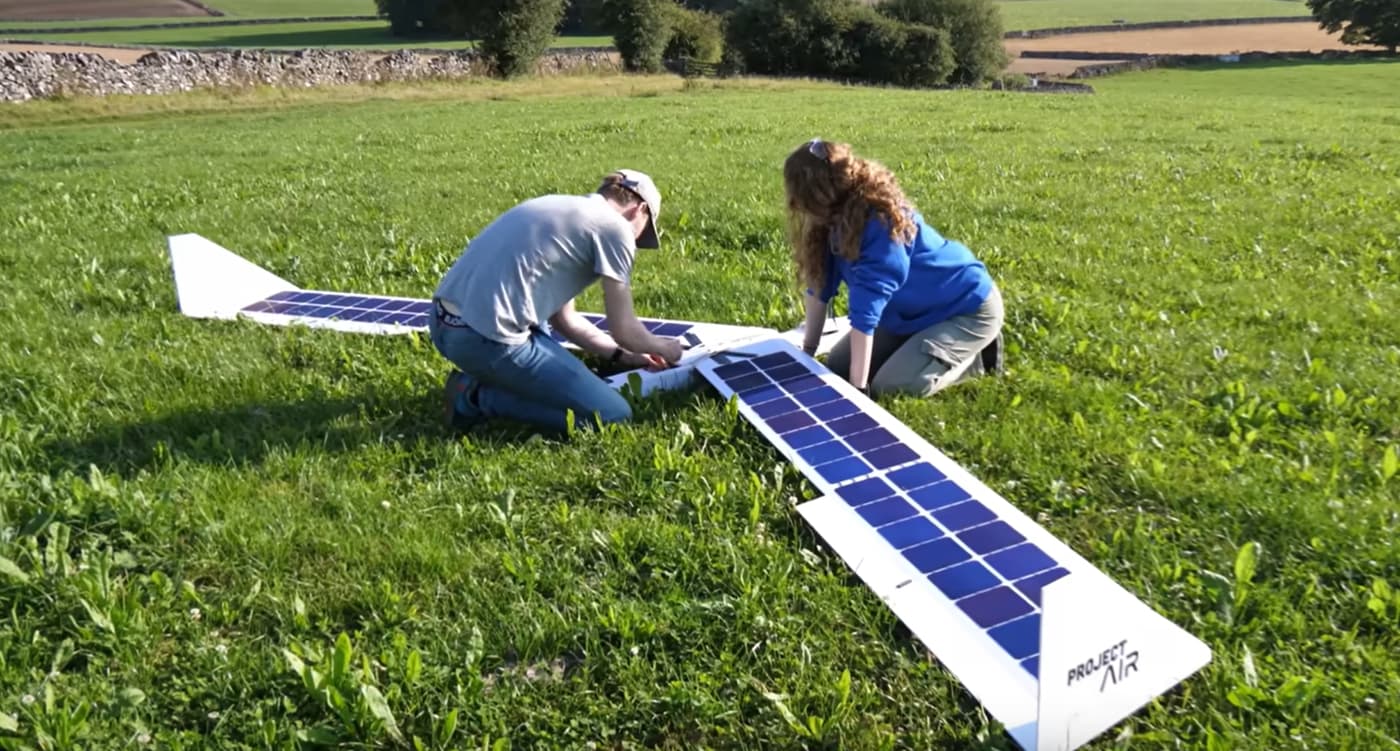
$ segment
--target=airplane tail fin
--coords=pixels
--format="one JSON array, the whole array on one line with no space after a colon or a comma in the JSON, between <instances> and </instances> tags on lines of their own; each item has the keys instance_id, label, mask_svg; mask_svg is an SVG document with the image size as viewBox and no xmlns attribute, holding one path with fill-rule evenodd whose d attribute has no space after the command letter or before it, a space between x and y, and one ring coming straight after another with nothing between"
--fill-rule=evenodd
<instances>
[{"instance_id":1,"label":"airplane tail fin","mask_svg":"<svg viewBox=\"0 0 1400 751\"><path fill-rule=\"evenodd\" d=\"M188 317L232 319L245 306L279 292L300 289L293 284L196 233L167 236L167 241L180 311Z\"/></svg>"},{"instance_id":2,"label":"airplane tail fin","mask_svg":"<svg viewBox=\"0 0 1400 751\"><path fill-rule=\"evenodd\" d=\"M1204 667L1213 657L1208 646L1111 581L1070 576L1048 584L1042 591L1041 652L1039 660L1039 707L1034 736L1017 738L1019 745L1035 751L1067 751L1085 744Z\"/></svg>"}]
</instances>

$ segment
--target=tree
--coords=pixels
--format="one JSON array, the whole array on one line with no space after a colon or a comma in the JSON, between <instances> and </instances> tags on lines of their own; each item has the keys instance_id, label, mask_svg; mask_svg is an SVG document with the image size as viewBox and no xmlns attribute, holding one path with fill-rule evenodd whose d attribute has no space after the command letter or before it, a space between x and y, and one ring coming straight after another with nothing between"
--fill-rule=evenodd
<instances>
[{"instance_id":1,"label":"tree","mask_svg":"<svg viewBox=\"0 0 1400 751\"><path fill-rule=\"evenodd\" d=\"M498 75L512 77L533 72L535 64L554 39L555 33L563 18L565 0L456 0L449 0L452 4L472 13L473 25L480 25L480 50L490 60Z\"/></svg>"},{"instance_id":2,"label":"tree","mask_svg":"<svg viewBox=\"0 0 1400 751\"><path fill-rule=\"evenodd\" d=\"M1308 6L1321 27L1331 33L1342 32L1340 38L1343 43L1351 45L1374 45L1387 48L1394 55L1400 45L1400 3L1396 0L1307 0Z\"/></svg>"},{"instance_id":3,"label":"tree","mask_svg":"<svg viewBox=\"0 0 1400 751\"><path fill-rule=\"evenodd\" d=\"M613 36L626 70L637 72L655 73L661 71L663 54L672 32L672 18L669 8L672 0L604 0L602 11L605 18L605 27Z\"/></svg>"}]
</instances>

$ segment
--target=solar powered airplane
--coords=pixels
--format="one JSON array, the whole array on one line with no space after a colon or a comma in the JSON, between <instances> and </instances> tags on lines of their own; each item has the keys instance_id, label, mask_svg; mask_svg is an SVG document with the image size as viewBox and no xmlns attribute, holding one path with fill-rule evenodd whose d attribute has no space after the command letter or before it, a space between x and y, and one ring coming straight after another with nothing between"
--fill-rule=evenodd
<instances>
[{"instance_id":1,"label":"solar powered airplane","mask_svg":"<svg viewBox=\"0 0 1400 751\"><path fill-rule=\"evenodd\" d=\"M637 369L607 379L617 389L640 377L642 394L707 383L726 399L735 398L740 414L817 488L821 496L796 507L807 523L1007 730L1024 751L1068 751L1084 745L1204 667L1212 657L1208 646L1146 605L978 479L800 348L803 332L696 322L642 319L653 334L683 338L689 346L679 366L656 374ZM247 319L274 326L302 325L363 334L400 334L426 330L430 300L302 289L197 234L167 237L180 311L194 318ZM823 330L821 353L849 328L844 320L834 320ZM586 315L596 325L606 327L604 316Z\"/></svg>"}]
</instances>

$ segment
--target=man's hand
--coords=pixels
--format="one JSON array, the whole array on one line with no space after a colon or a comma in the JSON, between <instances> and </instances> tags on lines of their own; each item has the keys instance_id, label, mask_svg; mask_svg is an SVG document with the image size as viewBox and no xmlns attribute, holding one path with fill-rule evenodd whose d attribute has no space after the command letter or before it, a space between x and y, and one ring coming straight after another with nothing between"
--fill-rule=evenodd
<instances>
[{"instance_id":1,"label":"man's hand","mask_svg":"<svg viewBox=\"0 0 1400 751\"><path fill-rule=\"evenodd\" d=\"M657 372L671 367L659 356L645 353L625 352L620 359L621 364L629 368L645 368L651 372Z\"/></svg>"},{"instance_id":2,"label":"man's hand","mask_svg":"<svg viewBox=\"0 0 1400 751\"><path fill-rule=\"evenodd\" d=\"M679 362L683 356L684 352L684 347L679 339L667 337L653 337L656 341L654 347L650 350L661 356L668 363L673 365Z\"/></svg>"}]
</instances>

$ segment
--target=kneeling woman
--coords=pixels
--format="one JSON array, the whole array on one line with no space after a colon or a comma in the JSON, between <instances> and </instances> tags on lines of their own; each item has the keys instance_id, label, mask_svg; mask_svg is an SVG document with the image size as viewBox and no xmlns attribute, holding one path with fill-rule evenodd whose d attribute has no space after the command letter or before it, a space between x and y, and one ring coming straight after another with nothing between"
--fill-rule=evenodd
<instances>
[{"instance_id":1,"label":"kneeling woman","mask_svg":"<svg viewBox=\"0 0 1400 751\"><path fill-rule=\"evenodd\" d=\"M848 144L812 140L789 155L784 166L790 233L799 280L807 285L805 350L811 355L816 350L828 305L844 281L848 289L851 332L836 344L828 357L827 367L869 393L903 392L927 397L948 386L982 374L1001 371L1001 331L1004 319L1001 293L982 262L963 244L941 237L907 201L891 172L881 164L855 156Z\"/></svg>"}]
</instances>

